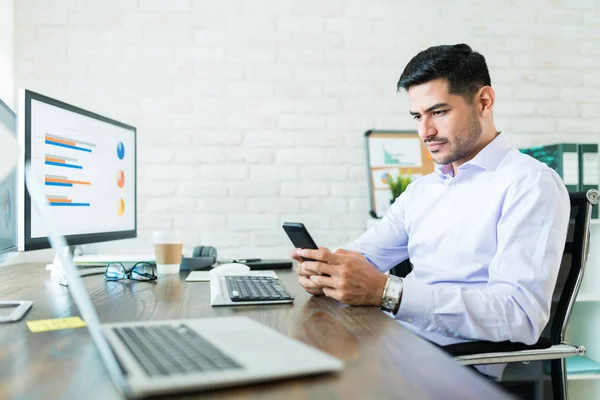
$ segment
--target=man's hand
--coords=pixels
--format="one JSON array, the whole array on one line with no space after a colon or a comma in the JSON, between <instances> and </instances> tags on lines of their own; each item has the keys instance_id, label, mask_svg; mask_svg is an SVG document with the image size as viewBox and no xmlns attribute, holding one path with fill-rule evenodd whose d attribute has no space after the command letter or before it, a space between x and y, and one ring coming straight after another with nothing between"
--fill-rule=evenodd
<instances>
[{"instance_id":1,"label":"man's hand","mask_svg":"<svg viewBox=\"0 0 600 400\"><path fill-rule=\"evenodd\" d=\"M337 300L350 305L371 305L380 306L384 288L387 280L386 275L379 271L358 252L339 249L332 253L326 248L321 247L317 250L304 249L299 251L299 256L313 259L318 261L303 261L299 270L303 271L309 278L318 288L322 288L324 294Z\"/></svg>"},{"instance_id":2,"label":"man's hand","mask_svg":"<svg viewBox=\"0 0 600 400\"><path fill-rule=\"evenodd\" d=\"M319 286L310 279L310 275L318 274L318 272L309 270L309 269L303 267L304 260L299 254L300 249L293 249L289 256L298 262L298 270L297 268L298 281L303 288L310 294L315 296L319 296L324 294L322 287Z\"/></svg>"}]
</instances>

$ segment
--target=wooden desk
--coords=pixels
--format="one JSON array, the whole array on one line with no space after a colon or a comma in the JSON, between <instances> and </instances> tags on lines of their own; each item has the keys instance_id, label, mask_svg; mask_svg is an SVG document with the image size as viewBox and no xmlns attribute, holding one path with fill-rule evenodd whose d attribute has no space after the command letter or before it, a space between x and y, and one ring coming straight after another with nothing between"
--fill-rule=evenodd
<instances>
[{"instance_id":1,"label":"wooden desk","mask_svg":"<svg viewBox=\"0 0 600 400\"><path fill-rule=\"evenodd\" d=\"M341 399L504 399L510 397L473 371L456 364L439 349L416 336L374 307L349 307L327 298L311 296L303 292L291 270L277 272L296 299L292 305L248 306L211 308L209 300L209 284L202 282L184 282L188 272L159 278L157 282L105 282L102 275L86 276L84 280L102 322L117 322L139 320L153 320L241 315L248 316L285 334L319 348L345 361L345 369L339 374L320 375L188 395L180 398ZM0 399L114 399L120 397L108 376L86 329L72 329L31 334L23 320L16 323L0 325ZM0 268L0 300L33 300L33 307L26 316L25 321L80 315L66 288L58 284L41 265L26 264Z\"/></svg>"}]
</instances>

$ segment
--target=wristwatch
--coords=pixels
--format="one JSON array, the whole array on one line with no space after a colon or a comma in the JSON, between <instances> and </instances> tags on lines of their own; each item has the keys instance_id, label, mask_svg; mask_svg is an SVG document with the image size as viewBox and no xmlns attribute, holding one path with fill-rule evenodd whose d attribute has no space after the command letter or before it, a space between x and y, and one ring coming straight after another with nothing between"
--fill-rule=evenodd
<instances>
[{"instance_id":1,"label":"wristwatch","mask_svg":"<svg viewBox=\"0 0 600 400\"><path fill-rule=\"evenodd\" d=\"M382 297L382 302L379 308L384 311L389 312L396 314L399 308L402 293L403 289L403 278L398 277L390 275L387 280L384 289Z\"/></svg>"}]
</instances>

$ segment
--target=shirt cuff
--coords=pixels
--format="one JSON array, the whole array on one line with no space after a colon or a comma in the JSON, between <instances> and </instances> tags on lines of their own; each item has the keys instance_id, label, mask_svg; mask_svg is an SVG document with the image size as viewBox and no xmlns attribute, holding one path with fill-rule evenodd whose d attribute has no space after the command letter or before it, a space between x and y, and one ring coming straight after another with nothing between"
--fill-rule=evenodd
<instances>
[{"instance_id":1,"label":"shirt cuff","mask_svg":"<svg viewBox=\"0 0 600 400\"><path fill-rule=\"evenodd\" d=\"M404 279L402 295L400 306L395 318L399 320L407 322L421 329L425 329L433 312L434 300L434 291L431 286L411 279Z\"/></svg>"}]
</instances>

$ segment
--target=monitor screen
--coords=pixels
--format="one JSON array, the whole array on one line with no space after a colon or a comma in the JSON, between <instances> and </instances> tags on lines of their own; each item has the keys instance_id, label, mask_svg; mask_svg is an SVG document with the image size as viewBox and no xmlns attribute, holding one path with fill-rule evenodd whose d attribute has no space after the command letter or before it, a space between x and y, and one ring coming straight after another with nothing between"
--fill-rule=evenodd
<instances>
[{"instance_id":1,"label":"monitor screen","mask_svg":"<svg viewBox=\"0 0 600 400\"><path fill-rule=\"evenodd\" d=\"M3 179L0 176L0 254L17 249L17 170L15 165L15 169ZM16 135L17 129L17 118L15 113L0 99L0 130L8 131L11 135ZM3 256L0 256L1 261Z\"/></svg>"},{"instance_id":2,"label":"monitor screen","mask_svg":"<svg viewBox=\"0 0 600 400\"><path fill-rule=\"evenodd\" d=\"M74 245L135 237L137 232L136 219L136 128L91 112L30 91L24 91L21 95L23 114L22 128L26 160L30 160L32 171L45 189L46 197L60 226L60 233L65 236L69 245ZM36 209L31 207L30 199L27 195L24 210L23 251L49 247L46 230Z\"/></svg>"}]
</instances>

